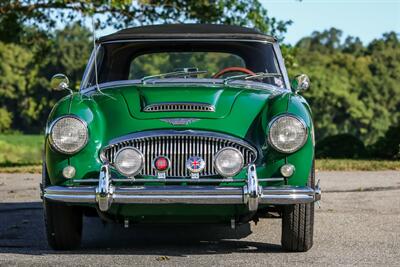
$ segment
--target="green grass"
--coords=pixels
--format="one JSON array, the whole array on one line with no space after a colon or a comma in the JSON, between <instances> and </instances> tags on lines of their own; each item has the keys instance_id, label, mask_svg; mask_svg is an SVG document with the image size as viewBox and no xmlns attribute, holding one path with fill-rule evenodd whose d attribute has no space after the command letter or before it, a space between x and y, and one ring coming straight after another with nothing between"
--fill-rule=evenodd
<instances>
[{"instance_id":1,"label":"green grass","mask_svg":"<svg viewBox=\"0 0 400 267\"><path fill-rule=\"evenodd\" d=\"M42 135L0 135L0 172L12 173L15 172L21 172L40 173L41 169L41 164L43 141L44 139ZM381 160L364 160L342 159L318 159L316 162L316 169L322 171L356 171L354 170L365 171L392 170L400 170L400 160L395 161Z\"/></svg>"},{"instance_id":2,"label":"green grass","mask_svg":"<svg viewBox=\"0 0 400 267\"><path fill-rule=\"evenodd\" d=\"M323 171L373 171L392 170L396 170L400 171L400 160L383 160L375 159L377 160L351 159L316 159L316 169Z\"/></svg>"},{"instance_id":3,"label":"green grass","mask_svg":"<svg viewBox=\"0 0 400 267\"><path fill-rule=\"evenodd\" d=\"M31 165L29 166L8 167L0 167L0 173L35 173L40 174L42 170L42 166L40 165Z\"/></svg>"},{"instance_id":4,"label":"green grass","mask_svg":"<svg viewBox=\"0 0 400 267\"><path fill-rule=\"evenodd\" d=\"M43 143L44 139L42 135L0 135L0 167L14 167L36 165L41 165Z\"/></svg>"}]
</instances>

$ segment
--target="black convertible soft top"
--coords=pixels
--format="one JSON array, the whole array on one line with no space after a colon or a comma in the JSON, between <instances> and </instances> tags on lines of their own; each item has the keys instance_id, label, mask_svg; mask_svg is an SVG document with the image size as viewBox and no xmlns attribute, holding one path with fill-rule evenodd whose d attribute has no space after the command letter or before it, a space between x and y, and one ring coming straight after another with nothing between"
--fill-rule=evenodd
<instances>
[{"instance_id":1,"label":"black convertible soft top","mask_svg":"<svg viewBox=\"0 0 400 267\"><path fill-rule=\"evenodd\" d=\"M277 41L274 37L264 34L257 30L249 28L237 26L227 25L203 24L165 24L163 25L156 25L136 27L124 29L109 35L99 38L98 42L102 43L104 42L124 40L147 39L225 39L240 39L259 40L273 42Z\"/></svg>"}]
</instances>

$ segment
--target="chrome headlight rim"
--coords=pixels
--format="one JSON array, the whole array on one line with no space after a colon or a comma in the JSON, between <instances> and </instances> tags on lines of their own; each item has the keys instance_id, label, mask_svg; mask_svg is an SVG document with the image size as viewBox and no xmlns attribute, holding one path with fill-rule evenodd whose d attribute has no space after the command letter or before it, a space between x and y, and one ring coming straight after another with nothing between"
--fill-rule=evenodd
<instances>
[{"instance_id":1,"label":"chrome headlight rim","mask_svg":"<svg viewBox=\"0 0 400 267\"><path fill-rule=\"evenodd\" d=\"M79 117L75 115L65 115L58 118L51 123L49 127L48 136L49 142L52 148L58 152L63 154L70 155L76 154L86 147L90 138L89 137L89 130L87 122ZM86 129L86 137L84 142L82 146L78 149L74 151L65 151L58 147L54 140L53 139L52 135L53 129L56 124L56 123L65 118L70 118L78 120L79 122L83 124L85 129Z\"/></svg>"},{"instance_id":2,"label":"chrome headlight rim","mask_svg":"<svg viewBox=\"0 0 400 267\"><path fill-rule=\"evenodd\" d=\"M274 117L273 118L268 125L268 130L267 137L268 143L272 148L281 153L287 154L291 154L296 152L302 148L304 146L308 139L308 129L307 125L303 119L302 118L291 113L283 113L285 114L281 114ZM305 137L297 148L289 151L280 149L274 145L271 139L271 128L272 126L275 122L284 117L289 117L294 119L301 123L305 132Z\"/></svg>"},{"instance_id":3,"label":"chrome headlight rim","mask_svg":"<svg viewBox=\"0 0 400 267\"><path fill-rule=\"evenodd\" d=\"M233 147L223 147L225 148L221 148L214 156L213 163L215 170L216 168L217 173L224 177L228 177L227 178L236 176L239 172L240 173L243 168L245 163L243 154L237 149ZM218 166L218 165L216 162L219 155L226 150L233 150L237 152L240 156L241 162L241 166L235 173L231 175L227 175L223 174L223 173Z\"/></svg>"},{"instance_id":4,"label":"chrome headlight rim","mask_svg":"<svg viewBox=\"0 0 400 267\"><path fill-rule=\"evenodd\" d=\"M142 170L144 166L144 156L142 152L138 149L136 147L128 146L120 149L119 149L115 155L113 166L119 173L127 177L133 177L140 173ZM137 171L131 174L130 173L126 173L120 170L120 169L116 163L116 159L118 158L118 155L123 151L128 149L133 150L137 152L140 156L141 160L140 161L140 166Z\"/></svg>"}]
</instances>

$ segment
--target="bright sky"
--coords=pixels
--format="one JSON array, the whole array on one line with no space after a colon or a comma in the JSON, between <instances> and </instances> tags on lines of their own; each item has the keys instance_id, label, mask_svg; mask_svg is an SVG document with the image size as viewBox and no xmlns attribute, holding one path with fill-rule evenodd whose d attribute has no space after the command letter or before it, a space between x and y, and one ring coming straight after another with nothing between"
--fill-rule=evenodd
<instances>
[{"instance_id":1,"label":"bright sky","mask_svg":"<svg viewBox=\"0 0 400 267\"><path fill-rule=\"evenodd\" d=\"M293 24L289 26L287 34L285 36L285 41L293 45L303 37L309 35L315 30L320 31L334 27L342 30L345 36L350 35L359 37L365 44L379 37L385 32L394 31L400 34L400 0L305 0L301 1L293 0L259 0L267 9L269 15L281 20L292 20Z\"/></svg>"},{"instance_id":2,"label":"bright sky","mask_svg":"<svg viewBox=\"0 0 400 267\"><path fill-rule=\"evenodd\" d=\"M384 32L394 31L400 34L400 0L304 0L300 1L296 0L259 0L267 9L269 15L275 17L280 20L292 20L293 24L288 29L285 39L285 43L296 44L303 36L308 36L314 31L322 31L334 27L342 30L344 34L343 39L348 35L359 37L365 44L376 38L380 38ZM98 37L114 32L115 30L111 28L97 32Z\"/></svg>"}]
</instances>

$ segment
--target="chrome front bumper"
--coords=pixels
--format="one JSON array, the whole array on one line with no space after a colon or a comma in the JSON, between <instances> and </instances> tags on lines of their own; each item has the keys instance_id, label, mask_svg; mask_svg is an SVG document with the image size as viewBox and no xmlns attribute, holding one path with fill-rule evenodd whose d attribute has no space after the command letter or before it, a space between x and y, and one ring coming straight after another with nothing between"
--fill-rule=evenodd
<instances>
[{"instance_id":1,"label":"chrome front bumper","mask_svg":"<svg viewBox=\"0 0 400 267\"><path fill-rule=\"evenodd\" d=\"M98 186L84 186L74 187L50 186L44 189L44 198L55 201L71 203L97 203L101 211L107 211L113 203L122 204L246 204L250 211L256 211L259 204L267 204L282 205L308 203L321 200L321 192L319 183L313 188L305 186L298 186L260 187L256 173L256 169L254 165L249 165L247 182L244 187L215 186L190 185L184 186L116 186L112 185L108 166L104 165L101 170L99 179Z\"/></svg>"}]
</instances>

